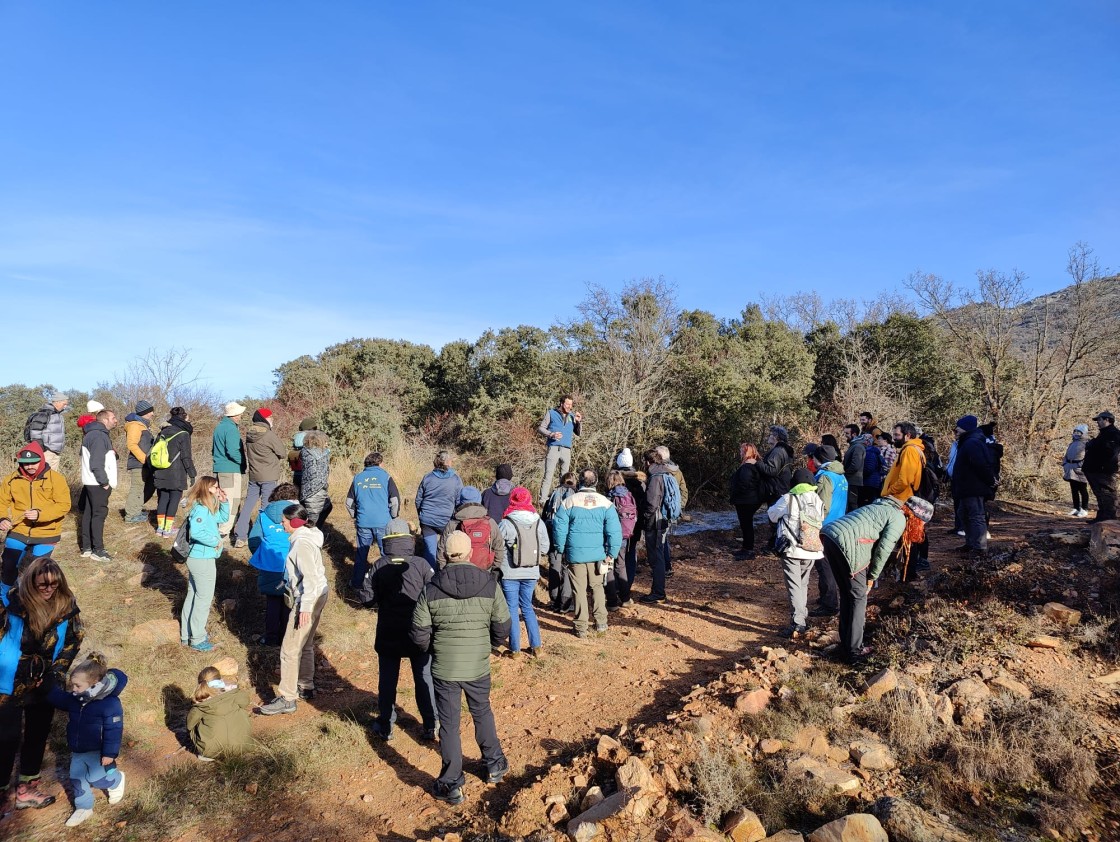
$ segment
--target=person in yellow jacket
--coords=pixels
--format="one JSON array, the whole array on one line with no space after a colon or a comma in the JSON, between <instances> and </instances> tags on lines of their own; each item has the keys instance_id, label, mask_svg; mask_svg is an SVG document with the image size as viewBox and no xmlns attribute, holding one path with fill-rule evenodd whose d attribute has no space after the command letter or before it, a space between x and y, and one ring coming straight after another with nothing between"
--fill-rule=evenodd
<instances>
[{"instance_id":1,"label":"person in yellow jacket","mask_svg":"<svg viewBox=\"0 0 1120 842\"><path fill-rule=\"evenodd\" d=\"M5 584L14 584L19 567L31 558L50 555L60 538L64 518L71 508L71 492L64 476L49 467L40 443L35 441L21 446L16 457L17 469L3 479L0 485L0 531L7 531L2 554L0 577Z\"/></svg>"},{"instance_id":2,"label":"person in yellow jacket","mask_svg":"<svg viewBox=\"0 0 1120 842\"><path fill-rule=\"evenodd\" d=\"M916 494L921 484L923 467L926 459L924 446L918 435L916 426L908 422L901 422L893 427L892 433L895 447L900 449L898 455L883 484L881 497L892 497L903 503Z\"/></svg>"}]
</instances>

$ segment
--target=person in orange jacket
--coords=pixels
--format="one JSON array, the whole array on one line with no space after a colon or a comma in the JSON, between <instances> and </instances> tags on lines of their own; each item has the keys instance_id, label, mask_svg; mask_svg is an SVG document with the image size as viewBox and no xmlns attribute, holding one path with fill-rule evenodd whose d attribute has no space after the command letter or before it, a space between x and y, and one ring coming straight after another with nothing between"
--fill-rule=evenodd
<instances>
[{"instance_id":1,"label":"person in orange jacket","mask_svg":"<svg viewBox=\"0 0 1120 842\"><path fill-rule=\"evenodd\" d=\"M881 497L893 497L903 504L918 491L922 480L922 473L926 458L924 445L918 436L916 426L909 422L899 422L892 429L895 447L899 449L898 456L883 483Z\"/></svg>"},{"instance_id":2,"label":"person in orange jacket","mask_svg":"<svg viewBox=\"0 0 1120 842\"><path fill-rule=\"evenodd\" d=\"M71 510L71 494L65 476L49 467L40 442L34 441L20 447L16 455L17 469L0 482L0 531L8 531L4 544L0 577L5 584L14 584L19 567L31 558L49 555L60 539L64 517Z\"/></svg>"}]
</instances>

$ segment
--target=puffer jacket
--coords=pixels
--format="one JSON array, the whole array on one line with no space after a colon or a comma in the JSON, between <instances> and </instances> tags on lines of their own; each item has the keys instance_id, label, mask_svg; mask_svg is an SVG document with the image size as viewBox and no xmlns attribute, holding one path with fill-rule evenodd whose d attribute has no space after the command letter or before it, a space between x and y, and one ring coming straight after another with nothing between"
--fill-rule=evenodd
<instances>
[{"instance_id":1,"label":"puffer jacket","mask_svg":"<svg viewBox=\"0 0 1120 842\"><path fill-rule=\"evenodd\" d=\"M824 505L812 484L803 483L795 486L768 509L767 514L772 523L778 524L779 534L790 542L789 547L784 553L787 557L802 560L814 560L823 558L823 552L804 549L799 543L802 515L807 516L818 523L823 522L825 515Z\"/></svg>"},{"instance_id":2,"label":"puffer jacket","mask_svg":"<svg viewBox=\"0 0 1120 842\"><path fill-rule=\"evenodd\" d=\"M117 471L119 467L108 430L102 422L94 421L85 426L81 455L81 479L83 485L116 487L118 479Z\"/></svg>"},{"instance_id":3,"label":"puffer jacket","mask_svg":"<svg viewBox=\"0 0 1120 842\"><path fill-rule=\"evenodd\" d=\"M166 440L170 465L167 469L153 469L152 478L156 489L185 491L195 480L197 473L193 460L192 436L194 427L187 421L176 417L160 430L159 438Z\"/></svg>"},{"instance_id":4,"label":"puffer jacket","mask_svg":"<svg viewBox=\"0 0 1120 842\"><path fill-rule=\"evenodd\" d=\"M821 531L822 536L832 541L844 555L853 576L861 570L868 569L868 579L878 579L892 552L902 537L905 527L905 517L900 503L892 497L882 497L872 503L854 510L838 520L825 525Z\"/></svg>"},{"instance_id":5,"label":"puffer jacket","mask_svg":"<svg viewBox=\"0 0 1120 842\"><path fill-rule=\"evenodd\" d=\"M610 499L591 489L583 488L565 500L557 510L553 523L553 533L557 552L564 554L567 562L572 564L591 563L618 556L622 543L622 530L617 511Z\"/></svg>"},{"instance_id":6,"label":"puffer jacket","mask_svg":"<svg viewBox=\"0 0 1120 842\"><path fill-rule=\"evenodd\" d=\"M883 497L889 496L904 502L916 493L921 484L922 473L925 463L925 449L921 439L910 439L905 442L899 451L897 459L885 479L881 493Z\"/></svg>"},{"instance_id":7,"label":"puffer jacket","mask_svg":"<svg viewBox=\"0 0 1120 842\"><path fill-rule=\"evenodd\" d=\"M497 479L494 484L482 492L482 503L486 508L490 516L495 522L499 522L503 519L505 510L509 503L509 498L514 486L513 481L506 479Z\"/></svg>"},{"instance_id":8,"label":"puffer jacket","mask_svg":"<svg viewBox=\"0 0 1120 842\"><path fill-rule=\"evenodd\" d=\"M246 748L251 742L251 727L249 713L250 697L245 688L220 692L201 702L196 702L187 713L186 728L199 755L209 758L217 758L230 751L236 751Z\"/></svg>"},{"instance_id":9,"label":"puffer jacket","mask_svg":"<svg viewBox=\"0 0 1120 842\"><path fill-rule=\"evenodd\" d=\"M302 476L300 488L301 499L308 499L314 494L327 491L329 485L330 463L330 453L328 449L322 448L309 448L305 447L301 449Z\"/></svg>"},{"instance_id":10,"label":"puffer jacket","mask_svg":"<svg viewBox=\"0 0 1120 842\"><path fill-rule=\"evenodd\" d=\"M368 574L360 596L364 604L375 604L378 609L374 648L377 653L389 657L410 657L421 654L425 651L412 642L410 636L413 614L421 594L433 577L433 571L425 559L415 554L415 538L410 534L384 536L384 553L375 563Z\"/></svg>"},{"instance_id":11,"label":"puffer jacket","mask_svg":"<svg viewBox=\"0 0 1120 842\"><path fill-rule=\"evenodd\" d=\"M0 583L0 710L11 705L21 706L45 699L48 691L55 686L65 687L67 673L80 648L84 635L76 601L39 640L32 640L27 627L27 614L20 601L18 591L7 584Z\"/></svg>"},{"instance_id":12,"label":"puffer jacket","mask_svg":"<svg viewBox=\"0 0 1120 842\"><path fill-rule=\"evenodd\" d=\"M248 538L248 545L252 555L249 561L250 565L258 569L258 589L261 594L268 596L281 596L285 593L286 573L286 559L291 547L289 537L282 524L282 516L285 509L299 501L294 500L282 501L278 500L268 504L261 515L253 522Z\"/></svg>"},{"instance_id":13,"label":"puffer jacket","mask_svg":"<svg viewBox=\"0 0 1120 842\"><path fill-rule=\"evenodd\" d=\"M190 544L189 558L206 559L217 559L222 553L222 538L219 531L219 524L228 522L230 514L230 506L228 502L220 502L217 512L211 512L205 505L196 502L189 513L189 531L188 535Z\"/></svg>"},{"instance_id":14,"label":"puffer jacket","mask_svg":"<svg viewBox=\"0 0 1120 842\"><path fill-rule=\"evenodd\" d=\"M150 422L135 413L130 413L126 418L125 428L128 453L127 466L129 470L146 468L147 463L147 455L154 441L150 427Z\"/></svg>"},{"instance_id":15,"label":"puffer jacket","mask_svg":"<svg viewBox=\"0 0 1120 842\"><path fill-rule=\"evenodd\" d=\"M65 477L60 473L51 469L43 458L34 477L28 478L18 469L4 478L0 487L0 518L8 518L12 523L11 534L26 544L57 543L60 537L65 517L71 509L71 493ZM38 520L24 521L23 513L33 509L39 510ZM39 442L33 442L26 448L43 454Z\"/></svg>"},{"instance_id":16,"label":"puffer jacket","mask_svg":"<svg viewBox=\"0 0 1120 842\"><path fill-rule=\"evenodd\" d=\"M1086 443L1083 437L1073 439L1067 448L1063 462L1063 479L1067 481L1087 482L1082 466L1085 458Z\"/></svg>"},{"instance_id":17,"label":"puffer jacket","mask_svg":"<svg viewBox=\"0 0 1120 842\"><path fill-rule=\"evenodd\" d=\"M513 520L524 530L534 530L540 556L547 554L550 548L548 529L541 518L533 512L515 510L500 521L499 529L505 545L501 559L500 567L502 578L513 581L528 580L536 580L540 575L539 565L522 567L514 567L511 563L516 551L515 546L518 540L518 532Z\"/></svg>"},{"instance_id":18,"label":"puffer jacket","mask_svg":"<svg viewBox=\"0 0 1120 842\"><path fill-rule=\"evenodd\" d=\"M39 424L32 424L30 441L38 441L44 449L56 453L61 453L65 443L65 427L63 417L63 413L56 409L53 404L48 403L31 416L38 415L45 418L45 425L40 429L35 429Z\"/></svg>"},{"instance_id":19,"label":"puffer jacket","mask_svg":"<svg viewBox=\"0 0 1120 842\"><path fill-rule=\"evenodd\" d=\"M282 469L287 453L282 442L266 421L259 421L250 425L245 436L245 451L249 481L261 483L281 481Z\"/></svg>"},{"instance_id":20,"label":"puffer jacket","mask_svg":"<svg viewBox=\"0 0 1120 842\"><path fill-rule=\"evenodd\" d=\"M413 614L410 640L422 651L432 651L432 676L444 681L475 681L490 673L490 649L503 645L508 639L511 628L511 619L506 599L495 577L470 563L456 561L437 572L422 592Z\"/></svg>"},{"instance_id":21,"label":"puffer jacket","mask_svg":"<svg viewBox=\"0 0 1120 842\"><path fill-rule=\"evenodd\" d=\"M415 504L420 524L436 530L442 530L454 513L458 498L463 486L462 480L453 469L433 470L423 477L415 495Z\"/></svg>"},{"instance_id":22,"label":"puffer jacket","mask_svg":"<svg viewBox=\"0 0 1120 842\"><path fill-rule=\"evenodd\" d=\"M504 555L505 549L505 544L497 524L489 515L487 510L481 503L465 503L457 508L444 527L437 542L437 560L442 567L447 561L445 554L447 538L457 530L463 522L476 519L488 519L490 523L490 539L489 544L492 555L491 565L495 560L500 561Z\"/></svg>"},{"instance_id":23,"label":"puffer jacket","mask_svg":"<svg viewBox=\"0 0 1120 842\"><path fill-rule=\"evenodd\" d=\"M952 494L956 501L968 497L987 497L995 492L996 484L996 476L989 448L985 440L985 435L981 430L976 429L960 437L951 483Z\"/></svg>"},{"instance_id":24,"label":"puffer jacket","mask_svg":"<svg viewBox=\"0 0 1120 842\"><path fill-rule=\"evenodd\" d=\"M94 699L82 700L58 686L51 688L48 698L54 706L68 713L67 740L71 753L96 752L105 757L116 758L119 754L123 735L124 715L119 696L127 684L129 678L119 669L109 669L104 678L104 686Z\"/></svg>"},{"instance_id":25,"label":"puffer jacket","mask_svg":"<svg viewBox=\"0 0 1120 842\"><path fill-rule=\"evenodd\" d=\"M756 463L741 463L731 477L729 497L732 505L757 505L763 502L761 483L762 478Z\"/></svg>"}]
</instances>

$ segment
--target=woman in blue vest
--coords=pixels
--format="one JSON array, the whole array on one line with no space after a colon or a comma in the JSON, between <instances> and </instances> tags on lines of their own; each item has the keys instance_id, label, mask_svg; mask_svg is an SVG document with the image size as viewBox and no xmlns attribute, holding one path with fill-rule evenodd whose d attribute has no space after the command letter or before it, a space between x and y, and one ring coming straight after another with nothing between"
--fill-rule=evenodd
<instances>
[{"instance_id":1,"label":"woman in blue vest","mask_svg":"<svg viewBox=\"0 0 1120 842\"><path fill-rule=\"evenodd\" d=\"M544 475L538 499L542 506L551 494L553 477L559 463L561 477L570 471L573 436L580 436L582 416L579 412L571 412L575 400L569 395L564 395L557 408L547 411L537 431L546 440L546 453Z\"/></svg>"},{"instance_id":2,"label":"woman in blue vest","mask_svg":"<svg viewBox=\"0 0 1120 842\"><path fill-rule=\"evenodd\" d=\"M48 555L32 560L14 586L0 584L0 783L0 815L4 810L12 767L18 750L20 758L19 781L15 796L15 807L19 809L47 807L57 799L38 788L43 757L55 710L46 697L53 685L65 686L66 674L81 645L83 635L77 603L57 562Z\"/></svg>"}]
</instances>

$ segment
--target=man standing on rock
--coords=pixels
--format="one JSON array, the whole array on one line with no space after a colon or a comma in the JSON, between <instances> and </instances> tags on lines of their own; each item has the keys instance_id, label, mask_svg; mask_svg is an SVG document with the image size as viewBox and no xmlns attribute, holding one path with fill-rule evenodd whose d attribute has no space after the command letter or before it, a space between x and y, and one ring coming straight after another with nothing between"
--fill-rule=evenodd
<instances>
[{"instance_id":1,"label":"man standing on rock","mask_svg":"<svg viewBox=\"0 0 1120 842\"><path fill-rule=\"evenodd\" d=\"M229 520L219 524L219 533L222 538L228 537L237 519L243 491L242 478L246 470L246 459L239 427L240 421L246 408L234 400L225 405L224 416L214 430L212 442L212 453L213 471L219 482L219 487L225 491L229 505Z\"/></svg>"},{"instance_id":2,"label":"man standing on rock","mask_svg":"<svg viewBox=\"0 0 1120 842\"><path fill-rule=\"evenodd\" d=\"M1089 523L1117 519L1116 506L1117 482L1117 474L1120 469L1120 432L1115 425L1115 416L1109 411L1102 411L1093 420L1098 424L1099 434L1086 444L1084 461L1082 467L1085 476L1097 499L1098 514Z\"/></svg>"},{"instance_id":3,"label":"man standing on rock","mask_svg":"<svg viewBox=\"0 0 1120 842\"><path fill-rule=\"evenodd\" d=\"M60 455L65 443L65 428L62 415L68 408L70 398L65 393L55 392L50 398L44 407L34 413L28 418L25 431L26 442L38 441L42 446L47 464L56 472L59 468Z\"/></svg>"},{"instance_id":4,"label":"man standing on rock","mask_svg":"<svg viewBox=\"0 0 1120 842\"><path fill-rule=\"evenodd\" d=\"M557 406L546 413L538 428L538 433L546 440L546 453L543 479L539 495L539 501L542 507L551 492L553 477L559 463L561 476L570 471L573 437L581 434L582 413L572 411L574 400L571 395L564 395Z\"/></svg>"},{"instance_id":5,"label":"man standing on rock","mask_svg":"<svg viewBox=\"0 0 1120 842\"><path fill-rule=\"evenodd\" d=\"M151 421L154 415L154 408L150 401L141 400L136 403L133 413L127 415L125 425L128 454L127 465L130 485L125 507L125 523L145 523L149 517L143 513L143 507L151 498L155 492L151 467L147 464L148 454L154 442L151 430Z\"/></svg>"}]
</instances>

